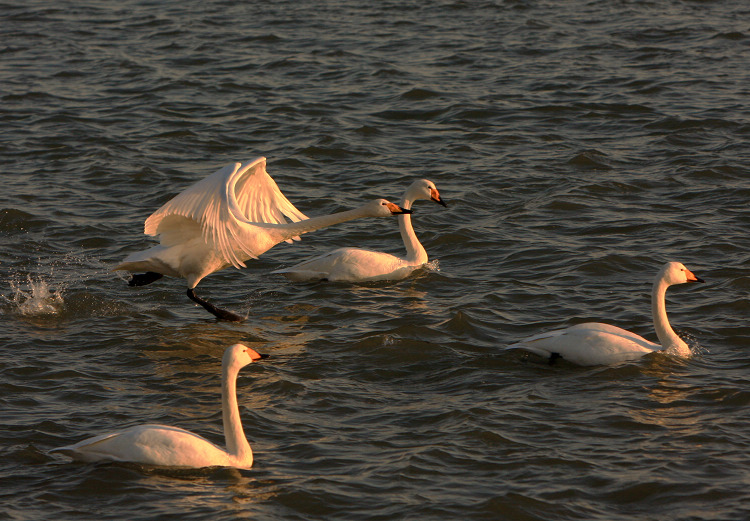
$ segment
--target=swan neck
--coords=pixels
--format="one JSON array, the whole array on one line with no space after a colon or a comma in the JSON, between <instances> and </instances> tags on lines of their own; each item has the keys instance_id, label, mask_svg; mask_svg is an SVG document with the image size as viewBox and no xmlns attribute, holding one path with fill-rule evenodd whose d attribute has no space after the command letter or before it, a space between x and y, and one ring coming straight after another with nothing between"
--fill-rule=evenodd
<instances>
[{"instance_id":1,"label":"swan neck","mask_svg":"<svg viewBox=\"0 0 750 521\"><path fill-rule=\"evenodd\" d=\"M654 283L652 290L652 312L655 331L663 350L673 349L677 349L677 354L684 355L689 354L689 347L679 337L672 328L667 317L665 297L667 289L669 285L664 279L660 277Z\"/></svg>"},{"instance_id":2,"label":"swan neck","mask_svg":"<svg viewBox=\"0 0 750 521\"><path fill-rule=\"evenodd\" d=\"M365 207L322 216L314 217L292 223L276 225L274 227L283 231L284 239L288 239L296 236L330 226L359 218L369 216Z\"/></svg>"},{"instance_id":3,"label":"swan neck","mask_svg":"<svg viewBox=\"0 0 750 521\"><path fill-rule=\"evenodd\" d=\"M427 252L418 239L413 228L411 218L411 214L401 214L397 216L400 231L407 253L406 259L409 264L420 265L426 263L428 260ZM407 209L411 209L413 202L409 197L405 196L401 201L402 208Z\"/></svg>"},{"instance_id":4,"label":"swan neck","mask_svg":"<svg viewBox=\"0 0 750 521\"><path fill-rule=\"evenodd\" d=\"M238 404L236 390L236 381L239 370L231 366L224 367L222 377L222 411L224 431L226 448L228 453L242 461L252 457L252 452L244 432L241 421Z\"/></svg>"}]
</instances>

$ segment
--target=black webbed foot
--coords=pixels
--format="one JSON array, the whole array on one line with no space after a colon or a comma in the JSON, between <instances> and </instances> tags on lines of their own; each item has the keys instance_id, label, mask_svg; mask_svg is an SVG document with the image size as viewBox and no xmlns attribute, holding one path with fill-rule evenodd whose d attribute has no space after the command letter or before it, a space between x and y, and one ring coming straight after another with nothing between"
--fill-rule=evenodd
<instances>
[{"instance_id":1,"label":"black webbed foot","mask_svg":"<svg viewBox=\"0 0 750 521\"><path fill-rule=\"evenodd\" d=\"M154 272L148 272L141 274L134 274L128 283L128 286L134 287L135 286L143 286L151 283L162 278L163 276L162 274Z\"/></svg>"},{"instance_id":2,"label":"black webbed foot","mask_svg":"<svg viewBox=\"0 0 750 521\"><path fill-rule=\"evenodd\" d=\"M554 365L557 359L561 359L564 357L558 353L554 352L550 354L550 356L548 362L549 365Z\"/></svg>"},{"instance_id":3,"label":"black webbed foot","mask_svg":"<svg viewBox=\"0 0 750 521\"><path fill-rule=\"evenodd\" d=\"M212 304L196 295L195 294L193 289L187 289L187 296L193 301L200 305L220 320L224 320L237 322L244 321L245 318L229 311L218 308Z\"/></svg>"}]
</instances>

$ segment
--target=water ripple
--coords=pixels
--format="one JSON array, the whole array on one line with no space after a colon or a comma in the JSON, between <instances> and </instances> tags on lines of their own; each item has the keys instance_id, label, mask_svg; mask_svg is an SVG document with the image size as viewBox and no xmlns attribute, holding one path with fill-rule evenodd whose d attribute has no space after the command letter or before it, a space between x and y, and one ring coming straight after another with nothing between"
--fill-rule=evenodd
<instances>
[{"instance_id":1,"label":"water ripple","mask_svg":"<svg viewBox=\"0 0 750 521\"><path fill-rule=\"evenodd\" d=\"M178 512L187 519L253 517L293 519L607 519L643 517L744 519L748 514L744 479L750 435L740 413L747 404L748 224L747 115L747 8L743 2L581 4L571 8L530 2L338 3L283 2L264 5L220 2L161 4L127 0L67 8L40 2L3 6L0 120L3 125L4 191L0 198L0 305L6 342L0 358L0 400L6 413L3 506L11 518L155 518ZM270 173L293 203L312 216L343 210L375 196L396 199L412 178L428 177L450 204L439 211L426 203L416 206L413 222L432 262L410 278L392 283L295 285L268 272L341 245L401 253L402 246L394 220L363 220L307 235L298 245L279 245L243 270L225 269L202 282L198 292L249 316L244 324L219 323L185 298L183 281L167 280L137 289L109 270L121 257L156 243L142 234L143 219L176 193L227 163L267 155ZM133 465L79 465L46 454L47 449L136 422L161 422L189 428L221 444L219 365L223 347L241 340L272 357L242 372L238 384L241 416L257 457L253 470L166 470ZM589 320L608 321L654 339L648 290L659 264L679 259L708 281L702 288L671 288L666 304L673 324L695 351L686 361L659 354L612 367L582 368L500 349L538 331Z\"/></svg>"}]
</instances>

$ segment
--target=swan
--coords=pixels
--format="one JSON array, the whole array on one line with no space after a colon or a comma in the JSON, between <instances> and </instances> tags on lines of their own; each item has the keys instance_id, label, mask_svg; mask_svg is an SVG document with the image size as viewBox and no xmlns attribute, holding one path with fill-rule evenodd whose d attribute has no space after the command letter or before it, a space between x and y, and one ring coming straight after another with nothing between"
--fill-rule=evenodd
<instances>
[{"instance_id":1,"label":"swan","mask_svg":"<svg viewBox=\"0 0 750 521\"><path fill-rule=\"evenodd\" d=\"M207 275L230 266L237 268L246 267L245 260L254 259L282 241L299 240L299 235L339 223L363 217L376 217L412 213L384 199L377 199L359 208L310 219L292 205L266 171L266 159L261 157L253 161L226 166L188 188L165 204L145 220L144 234L160 237L160 244L149 249L131 254L112 269L146 273L133 274L129 286L142 286L153 282L166 275L186 279L188 285L187 296L219 319L240 321L245 318L217 307L196 295L193 288ZM285 216L293 222L287 223Z\"/></svg>"},{"instance_id":2,"label":"swan","mask_svg":"<svg viewBox=\"0 0 750 521\"><path fill-rule=\"evenodd\" d=\"M398 217L400 231L407 253L406 257L400 257L386 253L355 248L340 248L319 256L314 257L288 268L278 269L270 273L284 275L287 279L297 282L319 280L354 282L382 280L401 280L428 261L427 253L415 234L409 213ZM404 209L410 209L414 201L422 199L431 200L446 207L446 203L442 200L434 183L426 179L421 179L412 183L404 193L401 204Z\"/></svg>"},{"instance_id":3,"label":"swan","mask_svg":"<svg viewBox=\"0 0 750 521\"><path fill-rule=\"evenodd\" d=\"M637 359L647 354L659 351L687 358L691 354L690 347L672 330L667 317L665 299L666 290L671 285L692 282L704 282L679 262L668 262L661 269L655 279L652 289L652 311L654 326L660 344L654 343L634 333L618 327L602 323L583 323L567 328L539 334L509 346L508 349L520 348L548 358L551 365L558 357L582 366L597 365L607 365L629 360Z\"/></svg>"},{"instance_id":4,"label":"swan","mask_svg":"<svg viewBox=\"0 0 750 521\"><path fill-rule=\"evenodd\" d=\"M247 469L253 465L253 454L242 427L236 393L236 379L241 368L265 356L242 344L236 344L226 348L222 361L222 410L226 449L221 448L202 437L189 431L176 427L154 424L134 426L121 431L89 438L72 445L51 449L49 453L61 453L77 461L90 462L104 461L131 462L149 465L197 468L215 466L223 466Z\"/></svg>"}]
</instances>

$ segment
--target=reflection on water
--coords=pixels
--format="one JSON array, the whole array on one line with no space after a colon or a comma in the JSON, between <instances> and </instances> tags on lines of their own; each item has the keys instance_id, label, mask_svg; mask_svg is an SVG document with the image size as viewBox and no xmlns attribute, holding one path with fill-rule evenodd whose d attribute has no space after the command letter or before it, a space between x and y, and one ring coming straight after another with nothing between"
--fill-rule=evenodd
<instances>
[{"instance_id":1,"label":"reflection on water","mask_svg":"<svg viewBox=\"0 0 750 521\"><path fill-rule=\"evenodd\" d=\"M691 397L695 390L691 385L679 382L673 373L666 376L662 372L658 381L650 390L648 394L649 401L653 402L653 406L630 410L630 414L634 420L642 424L659 426L672 431L679 431L679 435L687 435L698 434L703 430L703 426L700 422L700 414L696 407L691 404ZM679 363L684 361L670 359L670 363ZM648 369L643 373L649 373Z\"/></svg>"},{"instance_id":2,"label":"reflection on water","mask_svg":"<svg viewBox=\"0 0 750 521\"><path fill-rule=\"evenodd\" d=\"M223 467L215 467L200 469L188 469L146 466L131 464L118 464L122 466L132 467L145 474L144 481L149 487L163 490L167 495L168 511L188 513L203 510L230 513L233 519L251 517L251 513L247 511L249 505L271 500L278 495L278 489L275 483L269 480L260 480L253 476L254 471Z\"/></svg>"}]
</instances>

